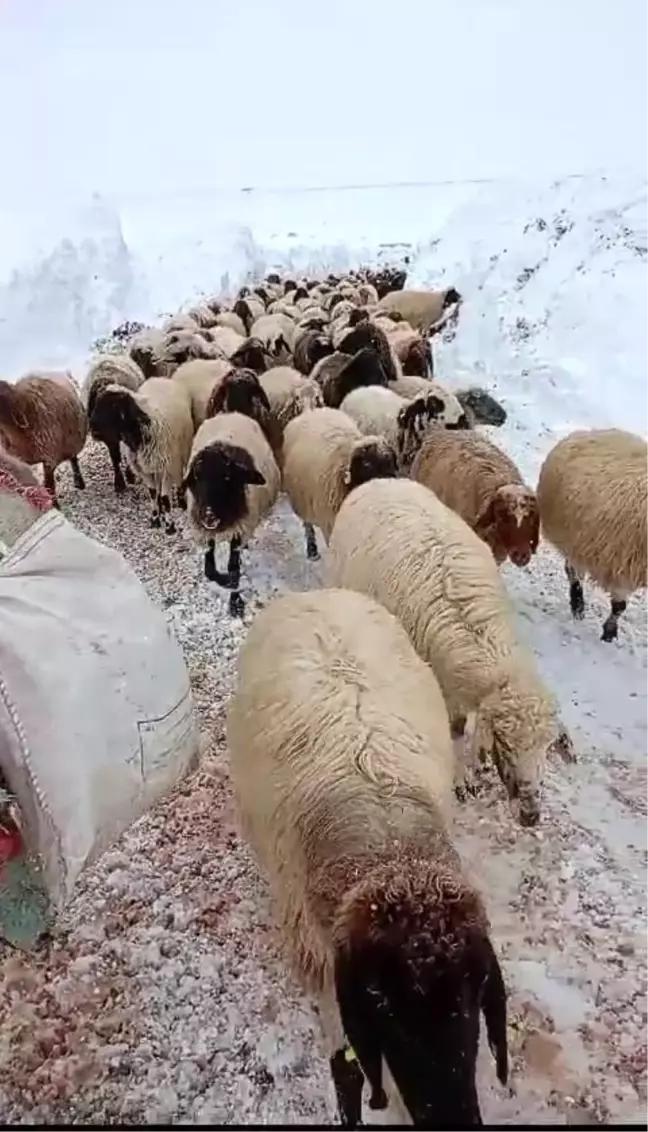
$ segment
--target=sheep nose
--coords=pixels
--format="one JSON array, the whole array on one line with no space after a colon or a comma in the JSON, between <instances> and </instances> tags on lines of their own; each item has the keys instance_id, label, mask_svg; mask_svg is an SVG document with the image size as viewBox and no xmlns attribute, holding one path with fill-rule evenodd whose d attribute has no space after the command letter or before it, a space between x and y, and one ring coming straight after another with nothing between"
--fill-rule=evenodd
<instances>
[{"instance_id":1,"label":"sheep nose","mask_svg":"<svg viewBox=\"0 0 648 1132\"><path fill-rule=\"evenodd\" d=\"M512 562L519 567L524 567L530 562L531 556L530 552L527 550L513 550L510 555Z\"/></svg>"}]
</instances>

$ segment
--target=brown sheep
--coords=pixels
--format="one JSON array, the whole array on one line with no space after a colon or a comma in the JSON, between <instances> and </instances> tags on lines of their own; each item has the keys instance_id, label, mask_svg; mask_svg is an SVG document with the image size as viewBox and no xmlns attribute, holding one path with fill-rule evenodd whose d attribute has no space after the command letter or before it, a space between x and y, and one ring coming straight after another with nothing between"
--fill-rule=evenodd
<instances>
[{"instance_id":1,"label":"brown sheep","mask_svg":"<svg viewBox=\"0 0 648 1132\"><path fill-rule=\"evenodd\" d=\"M88 429L87 416L77 387L70 375L63 373L48 373L32 372L13 384L0 380L0 441L10 454L30 465L42 463L45 486L51 494L54 506L59 507L56 491L55 470L66 459L72 466L74 485L81 490L85 485L78 461L78 456L84 446Z\"/></svg>"},{"instance_id":2,"label":"brown sheep","mask_svg":"<svg viewBox=\"0 0 648 1132\"><path fill-rule=\"evenodd\" d=\"M412 467L411 478L431 489L442 502L458 514L490 548L497 563L501 564L508 558L519 567L526 566L537 549L539 538L539 511L535 494L524 482L520 472L510 457L484 436L472 430L447 430L433 424L429 429Z\"/></svg>"}]
</instances>

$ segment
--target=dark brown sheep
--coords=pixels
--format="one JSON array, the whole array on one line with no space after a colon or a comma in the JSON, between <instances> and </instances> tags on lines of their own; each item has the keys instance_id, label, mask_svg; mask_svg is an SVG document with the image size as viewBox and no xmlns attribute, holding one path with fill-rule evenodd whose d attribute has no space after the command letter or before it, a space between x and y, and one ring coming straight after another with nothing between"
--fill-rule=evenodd
<instances>
[{"instance_id":1,"label":"dark brown sheep","mask_svg":"<svg viewBox=\"0 0 648 1132\"><path fill-rule=\"evenodd\" d=\"M56 493L55 470L65 459L71 462L75 487L82 489L85 485L78 461L78 456L84 446L88 429L87 416L77 388L71 376L65 373L35 373L27 375L14 384L0 380L0 442L10 454L30 465L42 463L45 485L50 493L55 507L59 506Z\"/></svg>"}]
</instances>

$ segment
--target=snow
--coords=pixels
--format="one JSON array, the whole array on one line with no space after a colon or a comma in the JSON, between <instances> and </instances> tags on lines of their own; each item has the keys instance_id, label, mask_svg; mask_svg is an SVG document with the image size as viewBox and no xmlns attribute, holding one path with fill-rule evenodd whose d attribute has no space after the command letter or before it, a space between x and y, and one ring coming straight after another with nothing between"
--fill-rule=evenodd
<instances>
[{"instance_id":1,"label":"snow","mask_svg":"<svg viewBox=\"0 0 648 1132\"><path fill-rule=\"evenodd\" d=\"M13 378L30 366L71 365L80 378L93 340L126 318L157 318L205 291L232 290L256 272L323 270L410 255L410 281L422 286L453 282L465 297L457 334L437 347L439 378L452 386L482 383L502 401L509 414L505 427L491 432L534 483L542 457L559 437L578 427L619 426L646 435L646 182L639 176L608 174L529 183L352 189L336 192L231 192L149 199L96 197L80 212L63 209L38 227L19 257L15 239L0 270L0 369ZM142 820L85 875L53 947L25 963L34 975L26 990L6 968L0 1003L0 1119L8 1120L327 1122L334 1110L315 1017L281 967L267 894L249 854L236 835L223 738L223 717L244 626L228 621L223 595L203 580L193 543L148 531L144 499L115 500L105 454L92 449L81 459L88 473L88 490L79 494L63 475L62 507L83 529L120 548L173 619L189 665L206 746L202 770ZM511 1124L642 1121L646 1102L646 610L643 596L633 596L614 645L599 641L606 598L589 587L585 621L571 621L562 564L545 545L526 571L507 565L502 574L515 605L520 636L533 650L578 748L578 764L553 763L548 770L542 826L530 832L518 829L496 784L457 810L455 837L464 860L485 896L510 992L511 1090L497 1086L488 1052L480 1054L480 1092L486 1121ZM301 527L282 499L246 557L249 613L280 591L317 586L320 567L305 560Z\"/></svg>"}]
</instances>

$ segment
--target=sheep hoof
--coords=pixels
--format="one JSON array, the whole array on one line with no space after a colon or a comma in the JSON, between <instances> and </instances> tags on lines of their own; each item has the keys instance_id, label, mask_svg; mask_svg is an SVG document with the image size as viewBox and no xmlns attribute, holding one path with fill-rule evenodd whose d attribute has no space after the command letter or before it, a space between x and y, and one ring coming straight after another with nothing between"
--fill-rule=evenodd
<instances>
[{"instance_id":1,"label":"sheep hoof","mask_svg":"<svg viewBox=\"0 0 648 1132\"><path fill-rule=\"evenodd\" d=\"M572 608L572 615L575 620L583 620L585 615L585 611L584 606L577 606Z\"/></svg>"},{"instance_id":2,"label":"sheep hoof","mask_svg":"<svg viewBox=\"0 0 648 1132\"><path fill-rule=\"evenodd\" d=\"M616 622L612 622L606 621L603 626L601 637L602 642L610 643L614 641L618 638L618 626Z\"/></svg>"},{"instance_id":3,"label":"sheep hoof","mask_svg":"<svg viewBox=\"0 0 648 1132\"><path fill-rule=\"evenodd\" d=\"M165 531L167 535L175 535L177 531L176 525L173 521L165 525Z\"/></svg>"},{"instance_id":4,"label":"sheep hoof","mask_svg":"<svg viewBox=\"0 0 648 1132\"><path fill-rule=\"evenodd\" d=\"M307 546L307 559L311 561L315 561L320 559L320 555L318 550L316 546L315 547Z\"/></svg>"},{"instance_id":5,"label":"sheep hoof","mask_svg":"<svg viewBox=\"0 0 648 1132\"><path fill-rule=\"evenodd\" d=\"M136 483L136 478L135 474L132 469L127 465L125 469L125 478L127 483L133 485Z\"/></svg>"},{"instance_id":6,"label":"sheep hoof","mask_svg":"<svg viewBox=\"0 0 648 1132\"><path fill-rule=\"evenodd\" d=\"M161 519L159 515L153 515L150 519L150 526L153 528L160 528L161 524Z\"/></svg>"},{"instance_id":7,"label":"sheep hoof","mask_svg":"<svg viewBox=\"0 0 648 1132\"><path fill-rule=\"evenodd\" d=\"M231 593L229 600L229 611L231 616L234 617L243 618L245 610L245 605L240 593Z\"/></svg>"},{"instance_id":8,"label":"sheep hoof","mask_svg":"<svg viewBox=\"0 0 648 1132\"><path fill-rule=\"evenodd\" d=\"M114 490L117 495L121 495L125 493L126 489L126 484L125 479L121 478L119 479L115 479L114 486Z\"/></svg>"}]
</instances>

